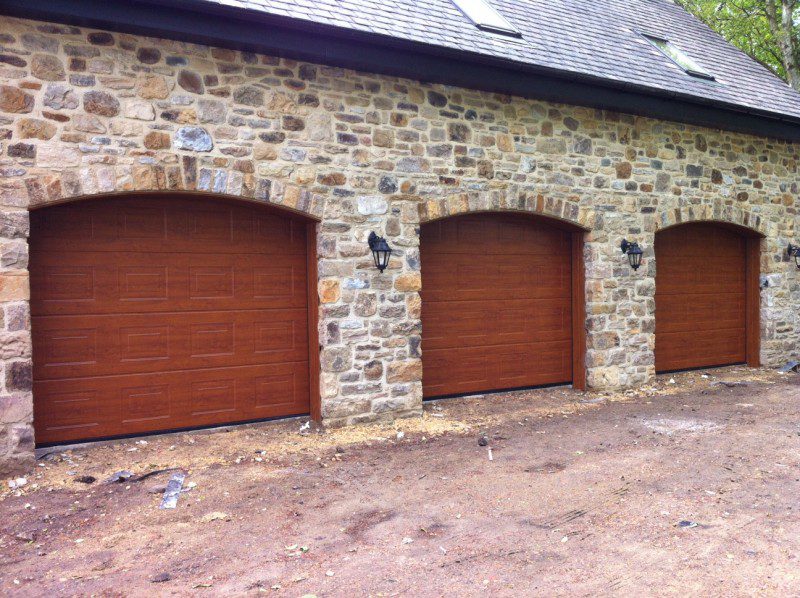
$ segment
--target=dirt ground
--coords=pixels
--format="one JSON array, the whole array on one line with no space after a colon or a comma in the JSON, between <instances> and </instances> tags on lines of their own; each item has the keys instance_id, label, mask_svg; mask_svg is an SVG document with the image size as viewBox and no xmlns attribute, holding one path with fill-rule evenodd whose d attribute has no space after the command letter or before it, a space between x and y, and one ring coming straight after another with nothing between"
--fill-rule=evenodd
<instances>
[{"instance_id":1,"label":"dirt ground","mask_svg":"<svg viewBox=\"0 0 800 598\"><path fill-rule=\"evenodd\" d=\"M4 481L0 505L0 594L25 596L252 595L302 596L653 595L799 595L800 587L800 376L762 370L730 368L661 377L653 386L626 393L580 393L564 387L427 403L425 417L328 431L302 430L303 420L266 423L211 433L177 434L53 451L41 458L22 486L11 490ZM159 503L173 467L187 473L175 510L160 510ZM122 468L135 475L122 484L105 481ZM488 435L488 446L478 445L482 434Z\"/></svg>"}]
</instances>

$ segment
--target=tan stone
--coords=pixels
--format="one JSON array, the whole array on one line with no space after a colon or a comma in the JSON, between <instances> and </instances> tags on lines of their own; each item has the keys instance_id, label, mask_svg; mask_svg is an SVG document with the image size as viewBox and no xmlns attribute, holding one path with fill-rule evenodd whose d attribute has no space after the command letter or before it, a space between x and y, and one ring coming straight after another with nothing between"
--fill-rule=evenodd
<instances>
[{"instance_id":1,"label":"tan stone","mask_svg":"<svg viewBox=\"0 0 800 598\"><path fill-rule=\"evenodd\" d=\"M0 111L12 113L30 113L34 105L34 97L30 94L18 88L7 85L0 85Z\"/></svg>"},{"instance_id":2,"label":"tan stone","mask_svg":"<svg viewBox=\"0 0 800 598\"><path fill-rule=\"evenodd\" d=\"M0 360L27 358L31 357L31 339L28 331L17 331L19 332L5 333L0 332Z\"/></svg>"},{"instance_id":3,"label":"tan stone","mask_svg":"<svg viewBox=\"0 0 800 598\"><path fill-rule=\"evenodd\" d=\"M259 142L255 144L253 151L254 159L259 160L273 160L277 159L277 150L274 145Z\"/></svg>"},{"instance_id":4,"label":"tan stone","mask_svg":"<svg viewBox=\"0 0 800 598\"><path fill-rule=\"evenodd\" d=\"M73 167L79 165L81 161L81 153L77 148L70 146L62 146L58 144L49 144L40 146L37 151L37 165L42 168L54 168L59 169L67 167Z\"/></svg>"},{"instance_id":5,"label":"tan stone","mask_svg":"<svg viewBox=\"0 0 800 598\"><path fill-rule=\"evenodd\" d=\"M323 279L325 280L320 280L318 285L320 301L323 303L336 303L341 297L341 284L339 280L335 279Z\"/></svg>"},{"instance_id":6,"label":"tan stone","mask_svg":"<svg viewBox=\"0 0 800 598\"><path fill-rule=\"evenodd\" d=\"M306 130L309 140L318 142L329 141L333 140L333 129L330 115L325 113L315 113L307 118L306 123L307 125Z\"/></svg>"},{"instance_id":7,"label":"tan stone","mask_svg":"<svg viewBox=\"0 0 800 598\"><path fill-rule=\"evenodd\" d=\"M388 365L387 374L387 382L392 383L412 382L422 380L422 361L418 359L414 360L393 362Z\"/></svg>"},{"instance_id":8,"label":"tan stone","mask_svg":"<svg viewBox=\"0 0 800 598\"><path fill-rule=\"evenodd\" d=\"M265 102L266 109L270 112L277 112L287 114L291 114L297 112L297 107L291 96L281 92L273 92L267 94Z\"/></svg>"},{"instance_id":9,"label":"tan stone","mask_svg":"<svg viewBox=\"0 0 800 598\"><path fill-rule=\"evenodd\" d=\"M406 306L407 314L409 318L417 319L421 317L421 296L418 294L413 294L406 297Z\"/></svg>"},{"instance_id":10,"label":"tan stone","mask_svg":"<svg viewBox=\"0 0 800 598\"><path fill-rule=\"evenodd\" d=\"M156 150L169 148L171 144L170 136L166 133L161 131L152 131L146 135L144 139L144 145L147 149Z\"/></svg>"},{"instance_id":11,"label":"tan stone","mask_svg":"<svg viewBox=\"0 0 800 598\"><path fill-rule=\"evenodd\" d=\"M409 273L401 274L396 277L394 283L394 288L398 291L419 291L421 288L421 274L418 272L411 272Z\"/></svg>"},{"instance_id":12,"label":"tan stone","mask_svg":"<svg viewBox=\"0 0 800 598\"><path fill-rule=\"evenodd\" d=\"M515 150L513 136L508 134L497 134L497 138L496 141L498 149L505 152L510 152Z\"/></svg>"},{"instance_id":13,"label":"tan stone","mask_svg":"<svg viewBox=\"0 0 800 598\"><path fill-rule=\"evenodd\" d=\"M100 81L104 87L116 90L130 90L135 88L137 84L137 80L131 77L113 76L108 76L106 77L100 77Z\"/></svg>"},{"instance_id":14,"label":"tan stone","mask_svg":"<svg viewBox=\"0 0 800 598\"><path fill-rule=\"evenodd\" d=\"M106 133L107 128L104 122L97 116L89 114L76 114L73 118L73 125L76 130L91 133Z\"/></svg>"},{"instance_id":15,"label":"tan stone","mask_svg":"<svg viewBox=\"0 0 800 598\"><path fill-rule=\"evenodd\" d=\"M136 84L136 91L138 96L145 99L163 99L167 98L170 92L166 79L162 76L149 74L139 75Z\"/></svg>"},{"instance_id":16,"label":"tan stone","mask_svg":"<svg viewBox=\"0 0 800 598\"><path fill-rule=\"evenodd\" d=\"M28 395L21 393L16 393L9 395L0 395L0 423L7 424L31 421L33 412L33 403ZM0 454L0 460L5 455Z\"/></svg>"},{"instance_id":17,"label":"tan stone","mask_svg":"<svg viewBox=\"0 0 800 598\"><path fill-rule=\"evenodd\" d=\"M373 145L380 147L385 147L389 148L394 146L395 133L391 130L387 129L377 129L373 134Z\"/></svg>"},{"instance_id":18,"label":"tan stone","mask_svg":"<svg viewBox=\"0 0 800 598\"><path fill-rule=\"evenodd\" d=\"M332 399L336 397L339 392L338 377L337 373L323 372L321 374L320 381L321 399Z\"/></svg>"},{"instance_id":19,"label":"tan stone","mask_svg":"<svg viewBox=\"0 0 800 598\"><path fill-rule=\"evenodd\" d=\"M18 133L19 137L24 139L29 138L34 138L44 140L49 140L56 134L57 128L54 124L46 121L35 119L20 119L17 124Z\"/></svg>"},{"instance_id":20,"label":"tan stone","mask_svg":"<svg viewBox=\"0 0 800 598\"><path fill-rule=\"evenodd\" d=\"M12 301L27 300L29 297L28 273L24 271L8 271L4 272L0 272L0 301Z\"/></svg>"},{"instance_id":21,"label":"tan stone","mask_svg":"<svg viewBox=\"0 0 800 598\"><path fill-rule=\"evenodd\" d=\"M620 369L617 367L601 367L589 369L587 376L587 383L590 388L617 388L620 384Z\"/></svg>"},{"instance_id":22,"label":"tan stone","mask_svg":"<svg viewBox=\"0 0 800 598\"><path fill-rule=\"evenodd\" d=\"M128 118L145 121L153 121L155 118L155 111L152 104L145 102L139 102L135 101L127 104L124 109L124 114L126 118Z\"/></svg>"},{"instance_id":23,"label":"tan stone","mask_svg":"<svg viewBox=\"0 0 800 598\"><path fill-rule=\"evenodd\" d=\"M59 58L53 55L45 54L34 54L31 59L31 74L40 79L50 81L60 81L66 79L66 73L63 65Z\"/></svg>"},{"instance_id":24,"label":"tan stone","mask_svg":"<svg viewBox=\"0 0 800 598\"><path fill-rule=\"evenodd\" d=\"M316 172L313 167L300 167L294 171L293 180L296 184L301 185L306 185L313 182L315 178Z\"/></svg>"}]
</instances>

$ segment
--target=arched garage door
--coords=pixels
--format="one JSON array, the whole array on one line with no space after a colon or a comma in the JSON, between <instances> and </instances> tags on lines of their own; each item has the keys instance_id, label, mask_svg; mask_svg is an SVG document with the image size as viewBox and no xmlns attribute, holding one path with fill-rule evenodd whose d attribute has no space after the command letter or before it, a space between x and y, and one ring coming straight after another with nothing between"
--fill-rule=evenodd
<instances>
[{"instance_id":1,"label":"arched garage door","mask_svg":"<svg viewBox=\"0 0 800 598\"><path fill-rule=\"evenodd\" d=\"M558 227L547 221L518 214L476 214L450 218L426 224L421 228L423 390L425 398L573 382L579 387L583 387L583 294L582 233Z\"/></svg>"},{"instance_id":2,"label":"arched garage door","mask_svg":"<svg viewBox=\"0 0 800 598\"><path fill-rule=\"evenodd\" d=\"M307 284L307 222L249 204L195 197L153 196L86 201L45 208L31 213L31 302L33 345L35 426L37 443L46 444L309 413L308 289Z\"/></svg>"},{"instance_id":3,"label":"arched garage door","mask_svg":"<svg viewBox=\"0 0 800 598\"><path fill-rule=\"evenodd\" d=\"M759 239L737 228L721 224L691 223L668 228L657 233L655 238L656 274L656 339L655 352L656 370L660 372L745 363L758 366L759 327L758 323L759 295Z\"/></svg>"}]
</instances>

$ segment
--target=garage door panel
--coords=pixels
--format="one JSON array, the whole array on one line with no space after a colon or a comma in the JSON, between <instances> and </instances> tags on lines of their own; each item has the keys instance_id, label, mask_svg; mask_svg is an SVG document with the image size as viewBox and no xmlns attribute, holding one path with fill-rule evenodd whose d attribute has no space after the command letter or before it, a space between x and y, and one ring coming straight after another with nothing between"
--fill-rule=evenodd
<instances>
[{"instance_id":1,"label":"garage door panel","mask_svg":"<svg viewBox=\"0 0 800 598\"><path fill-rule=\"evenodd\" d=\"M426 237L430 242L446 246L449 255L464 255L471 256L477 253L507 257L520 254L553 257L553 250L563 255L569 253L570 248L568 236L561 230L548 225L530 220L521 220L519 215L480 214L474 216L458 217L459 222L449 219L426 224Z\"/></svg>"},{"instance_id":2,"label":"garage door panel","mask_svg":"<svg viewBox=\"0 0 800 598\"><path fill-rule=\"evenodd\" d=\"M103 400L104 393L93 384L67 381L54 383L35 382L33 386L34 402L34 418L37 443L53 442L68 439L82 439L102 436L109 428L107 423L116 420L116 407L112 401ZM105 435L112 434L107 431Z\"/></svg>"},{"instance_id":3,"label":"garage door panel","mask_svg":"<svg viewBox=\"0 0 800 598\"><path fill-rule=\"evenodd\" d=\"M437 396L541 385L564 381L565 372L571 377L571 361L572 349L571 340L557 342L518 344L496 347L490 356L483 347L466 347L458 351L457 359L453 358L452 351L445 349L424 349L424 384L427 396Z\"/></svg>"},{"instance_id":4,"label":"garage door panel","mask_svg":"<svg viewBox=\"0 0 800 598\"><path fill-rule=\"evenodd\" d=\"M199 239L208 253L235 254L251 253L274 255L306 255L306 236L305 223L296 219L278 217L252 206L217 201L214 206L208 200L173 198L161 205L145 205L142 199L115 199L114 211L108 211L106 204L108 200L84 202L79 212L72 204L51 207L37 215L38 242L43 251L64 248L62 240L68 238L80 240L81 250L106 252L125 251L157 251L165 249L180 252L196 252ZM70 227L63 226L64 217L69 217ZM197 204L207 203L205 208Z\"/></svg>"},{"instance_id":5,"label":"garage door panel","mask_svg":"<svg viewBox=\"0 0 800 598\"><path fill-rule=\"evenodd\" d=\"M744 253L745 241L743 237L726 228L707 223L690 223L665 230L658 233L658 238L662 246L659 250L660 255L667 257L674 256L684 259L688 257L705 259L707 264L709 256L712 252L715 258L729 254L735 254Z\"/></svg>"},{"instance_id":6,"label":"garage door panel","mask_svg":"<svg viewBox=\"0 0 800 598\"><path fill-rule=\"evenodd\" d=\"M305 413L309 412L306 223L252 206L201 199L138 198L69 204L31 213L31 280L36 442L62 442ZM87 227L81 234L74 234L75 225Z\"/></svg>"},{"instance_id":7,"label":"garage door panel","mask_svg":"<svg viewBox=\"0 0 800 598\"><path fill-rule=\"evenodd\" d=\"M745 361L745 328L723 330L662 333L657 341L662 345L659 350L659 363L668 364L664 371L740 363Z\"/></svg>"},{"instance_id":8,"label":"garage door panel","mask_svg":"<svg viewBox=\"0 0 800 598\"><path fill-rule=\"evenodd\" d=\"M658 304L658 316L662 321L659 327L659 332L690 332L698 330L704 330L727 329L741 327L742 323L741 315L745 306L745 299L743 295L738 293L728 293L726 294L716 294L693 301L687 300L686 296L676 295L660 296Z\"/></svg>"},{"instance_id":9,"label":"garage door panel","mask_svg":"<svg viewBox=\"0 0 800 598\"><path fill-rule=\"evenodd\" d=\"M457 348L461 346L495 345L553 340L568 340L571 336L571 308L560 299L537 301L516 300L496 302L423 302L425 348Z\"/></svg>"},{"instance_id":10,"label":"garage door panel","mask_svg":"<svg viewBox=\"0 0 800 598\"><path fill-rule=\"evenodd\" d=\"M434 302L445 301L494 301L507 299L511 296L521 299L570 298L571 267L568 259L558 259L516 255L506 259L501 256L483 256L477 262L474 255L454 255L445 263L437 262L436 257L424 265L423 282L427 299ZM435 280L435 288L431 289L427 283L429 279Z\"/></svg>"},{"instance_id":11,"label":"garage door panel","mask_svg":"<svg viewBox=\"0 0 800 598\"><path fill-rule=\"evenodd\" d=\"M306 360L308 351L306 309L225 312L177 312L146 314L113 314L82 316L53 316L36 318L33 332L36 351L34 365L36 378L44 379L161 371L165 369L192 370L200 368Z\"/></svg>"},{"instance_id":12,"label":"garage door panel","mask_svg":"<svg viewBox=\"0 0 800 598\"><path fill-rule=\"evenodd\" d=\"M546 384L568 372L571 378L571 364L572 346L570 340L561 341L532 343L508 346L498 353L498 374L503 383L504 387L510 388L524 386ZM531 373L531 367L535 365L535 372Z\"/></svg>"},{"instance_id":13,"label":"garage door panel","mask_svg":"<svg viewBox=\"0 0 800 598\"><path fill-rule=\"evenodd\" d=\"M667 288L660 293L666 295L670 294L687 295L726 292L743 290L745 283L745 273L742 267L744 253L736 255L729 255L714 261L713 267L709 267L708 259L690 258L661 258L665 262L657 264L657 276L660 281L667 281Z\"/></svg>"},{"instance_id":14,"label":"garage door panel","mask_svg":"<svg viewBox=\"0 0 800 598\"><path fill-rule=\"evenodd\" d=\"M307 380L307 363L250 366L232 369L212 369L195 372L189 385L181 373L165 372L152 374L145 379L137 375L129 375L35 382L34 387L37 443L46 443L145 433L157 430L204 426L307 413L309 388Z\"/></svg>"},{"instance_id":15,"label":"garage door panel","mask_svg":"<svg viewBox=\"0 0 800 598\"><path fill-rule=\"evenodd\" d=\"M31 286L39 298L32 307L32 315L170 311L185 310L282 308L307 306L306 261L305 256L289 256L227 255L118 252L113 253L61 251L37 256L37 268L31 271Z\"/></svg>"},{"instance_id":16,"label":"garage door panel","mask_svg":"<svg viewBox=\"0 0 800 598\"><path fill-rule=\"evenodd\" d=\"M423 226L420 251L423 270L422 306L423 392L426 397L566 382L572 379L572 302L571 233L515 215L480 214L452 218Z\"/></svg>"},{"instance_id":17,"label":"garage door panel","mask_svg":"<svg viewBox=\"0 0 800 598\"><path fill-rule=\"evenodd\" d=\"M656 282L656 370L663 371L739 363L745 361L746 331L746 243L744 238L731 230L708 223L694 223L657 233L655 245L657 277Z\"/></svg>"}]
</instances>

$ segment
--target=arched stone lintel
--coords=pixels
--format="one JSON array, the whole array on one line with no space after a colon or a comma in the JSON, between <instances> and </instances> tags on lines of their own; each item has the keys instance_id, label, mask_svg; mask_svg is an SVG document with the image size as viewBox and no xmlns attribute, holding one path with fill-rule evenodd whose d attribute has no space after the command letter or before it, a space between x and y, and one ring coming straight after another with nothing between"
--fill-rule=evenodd
<instances>
[{"instance_id":1,"label":"arched stone lintel","mask_svg":"<svg viewBox=\"0 0 800 598\"><path fill-rule=\"evenodd\" d=\"M760 216L742 208L717 202L696 205L684 206L664 211L655 221L655 227L653 233L682 224L698 222L715 222L733 225L748 230L761 237L768 237L767 223Z\"/></svg>"},{"instance_id":2,"label":"arched stone lintel","mask_svg":"<svg viewBox=\"0 0 800 598\"><path fill-rule=\"evenodd\" d=\"M181 192L209 194L267 203L306 215L316 220L321 220L324 212L325 197L298 186L229 168L213 168L196 164L196 159L186 156L180 165L137 165L132 167L98 165L27 177L19 190L23 196L19 203L31 209L57 203L97 196L141 192Z\"/></svg>"},{"instance_id":3,"label":"arched stone lintel","mask_svg":"<svg viewBox=\"0 0 800 598\"><path fill-rule=\"evenodd\" d=\"M420 224L468 213L506 211L536 214L561 221L587 231L593 229L594 212L579 205L578 200L570 201L545 197L544 194L532 192L516 192L505 190L493 190L485 192L469 191L438 198L432 198L422 202L418 206Z\"/></svg>"}]
</instances>

